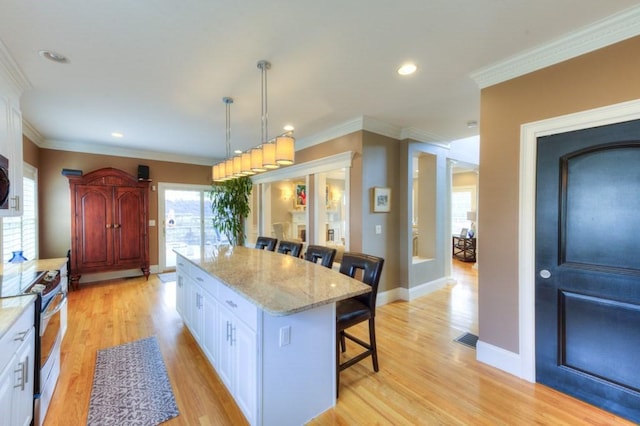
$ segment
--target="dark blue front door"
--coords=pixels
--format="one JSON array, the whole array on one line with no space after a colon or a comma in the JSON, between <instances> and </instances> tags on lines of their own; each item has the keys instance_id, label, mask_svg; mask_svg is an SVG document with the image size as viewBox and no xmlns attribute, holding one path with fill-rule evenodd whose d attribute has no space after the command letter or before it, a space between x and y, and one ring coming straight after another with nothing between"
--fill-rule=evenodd
<instances>
[{"instance_id":1,"label":"dark blue front door","mask_svg":"<svg viewBox=\"0 0 640 426\"><path fill-rule=\"evenodd\" d=\"M536 369L537 381L640 423L640 120L538 138L536 208Z\"/></svg>"}]
</instances>

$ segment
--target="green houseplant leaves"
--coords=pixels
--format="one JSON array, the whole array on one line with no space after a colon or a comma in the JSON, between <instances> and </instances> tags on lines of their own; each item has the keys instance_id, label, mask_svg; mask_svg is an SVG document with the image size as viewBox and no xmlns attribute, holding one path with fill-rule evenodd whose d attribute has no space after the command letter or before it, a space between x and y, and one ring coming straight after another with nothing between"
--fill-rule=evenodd
<instances>
[{"instance_id":1,"label":"green houseplant leaves","mask_svg":"<svg viewBox=\"0 0 640 426\"><path fill-rule=\"evenodd\" d=\"M213 185L210 196L212 202L211 206L213 215L213 226L219 232L226 235L232 245L243 245L245 237L244 230L244 219L250 214L250 208L249 197L251 193L253 184L249 177L241 177Z\"/></svg>"}]
</instances>

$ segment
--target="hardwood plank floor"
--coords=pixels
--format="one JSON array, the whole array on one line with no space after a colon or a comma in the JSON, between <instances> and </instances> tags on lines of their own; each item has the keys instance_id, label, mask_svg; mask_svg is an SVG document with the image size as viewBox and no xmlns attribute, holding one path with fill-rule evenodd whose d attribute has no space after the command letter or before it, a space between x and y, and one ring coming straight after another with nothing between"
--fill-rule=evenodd
<instances>
[{"instance_id":1,"label":"hardwood plank floor","mask_svg":"<svg viewBox=\"0 0 640 426\"><path fill-rule=\"evenodd\" d=\"M538 384L532 384L476 361L474 350L452 340L467 331L477 334L477 300L476 271L468 264L454 261L454 275L459 282L410 303L395 302L378 309L376 323L378 337L380 372L374 373L368 359L342 372L340 397L335 407L311 421L311 425L499 425L579 425L632 424L611 414ZM142 277L87 286L69 294L69 326L62 348L62 371L45 425L85 425L97 350L153 335L157 336L181 414L165 425L243 425L246 421L175 311L175 283L163 283L153 274L147 283ZM357 326L356 334L365 336L366 328ZM347 342L347 354L353 354L356 348Z\"/></svg>"}]
</instances>

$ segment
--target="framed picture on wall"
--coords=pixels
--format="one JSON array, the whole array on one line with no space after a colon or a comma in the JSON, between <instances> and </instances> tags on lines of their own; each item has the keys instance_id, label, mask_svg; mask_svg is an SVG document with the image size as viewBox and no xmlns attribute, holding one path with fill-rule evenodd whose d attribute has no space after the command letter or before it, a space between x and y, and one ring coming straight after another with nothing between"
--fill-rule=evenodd
<instances>
[{"instance_id":1,"label":"framed picture on wall","mask_svg":"<svg viewBox=\"0 0 640 426\"><path fill-rule=\"evenodd\" d=\"M296 184L295 187L295 196L294 203L295 207L306 207L307 203L307 199L306 186L305 184Z\"/></svg>"},{"instance_id":2,"label":"framed picture on wall","mask_svg":"<svg viewBox=\"0 0 640 426\"><path fill-rule=\"evenodd\" d=\"M391 192L391 188L373 187L372 190L372 211L375 213L381 213L390 212Z\"/></svg>"}]
</instances>

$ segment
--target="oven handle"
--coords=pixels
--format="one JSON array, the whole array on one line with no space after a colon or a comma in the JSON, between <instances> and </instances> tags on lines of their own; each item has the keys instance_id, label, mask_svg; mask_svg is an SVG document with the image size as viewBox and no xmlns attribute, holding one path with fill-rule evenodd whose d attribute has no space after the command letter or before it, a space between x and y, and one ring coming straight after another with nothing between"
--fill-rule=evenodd
<instances>
[{"instance_id":1,"label":"oven handle","mask_svg":"<svg viewBox=\"0 0 640 426\"><path fill-rule=\"evenodd\" d=\"M52 312L48 312L43 316L42 321L46 321L53 316L59 312L67 302L66 300L67 298L67 294L66 292L64 293L59 293L62 294L62 298L58 304ZM58 296L54 296L54 298L56 297Z\"/></svg>"}]
</instances>

